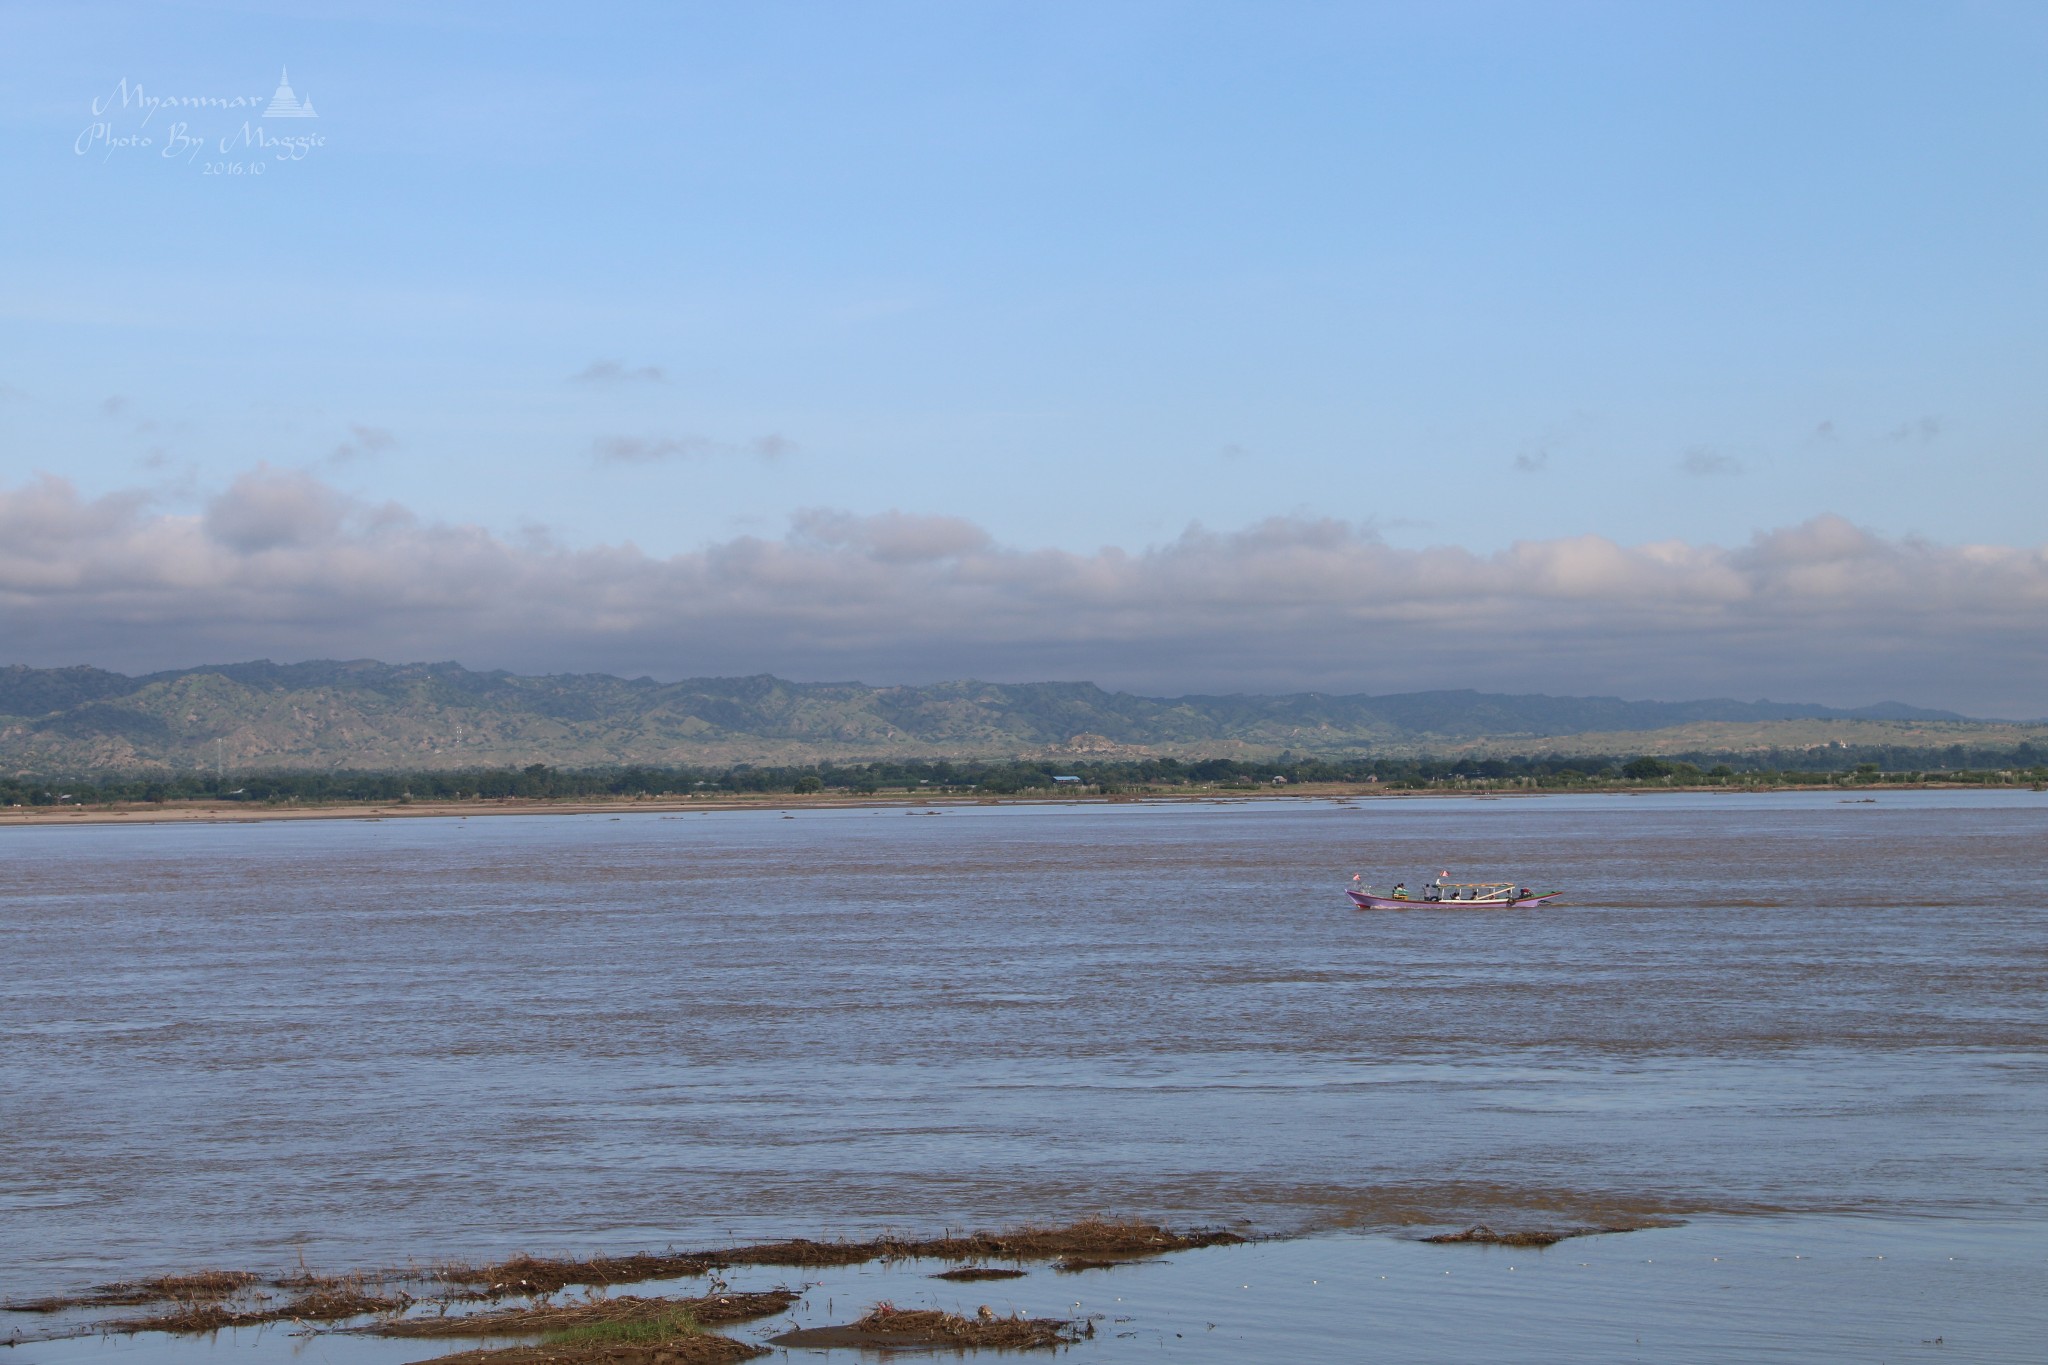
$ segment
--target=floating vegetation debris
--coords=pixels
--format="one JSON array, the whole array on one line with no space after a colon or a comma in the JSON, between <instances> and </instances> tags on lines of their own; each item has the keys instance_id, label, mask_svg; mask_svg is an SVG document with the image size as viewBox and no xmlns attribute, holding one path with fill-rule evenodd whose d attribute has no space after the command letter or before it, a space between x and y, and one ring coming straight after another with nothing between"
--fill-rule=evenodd
<instances>
[{"instance_id":1,"label":"floating vegetation debris","mask_svg":"<svg viewBox=\"0 0 2048 1365\"><path fill-rule=\"evenodd\" d=\"M971 1282L1023 1278L1027 1272L1017 1269L972 1265L959 1267L936 1273L930 1278L958 1282Z\"/></svg>"},{"instance_id":2,"label":"floating vegetation debris","mask_svg":"<svg viewBox=\"0 0 2048 1365\"><path fill-rule=\"evenodd\" d=\"M1547 1247L1571 1238L1631 1232L1652 1228L1676 1226L1670 1219L1627 1224L1580 1226L1558 1230L1528 1229L1497 1231L1484 1224L1477 1224L1458 1232L1437 1234L1419 1239L1425 1242L1438 1244L1465 1243L1536 1248Z\"/></svg>"},{"instance_id":3,"label":"floating vegetation debris","mask_svg":"<svg viewBox=\"0 0 2048 1365\"><path fill-rule=\"evenodd\" d=\"M99 1324L101 1331L124 1333L155 1331L187 1335L211 1333L227 1328L287 1321L335 1321L372 1314L401 1312L417 1301L403 1292L383 1293L373 1282L357 1277L337 1277L279 1306L234 1307L225 1299L185 1302L159 1313L135 1318L119 1319Z\"/></svg>"},{"instance_id":4,"label":"floating vegetation debris","mask_svg":"<svg viewBox=\"0 0 2048 1365\"><path fill-rule=\"evenodd\" d=\"M502 1262L480 1266L449 1265L439 1269L434 1277L444 1282L478 1287L482 1294L490 1297L553 1293L572 1285L602 1286L704 1275L715 1262L700 1255L644 1253L624 1256L602 1256L585 1259L517 1256Z\"/></svg>"},{"instance_id":5,"label":"floating vegetation debris","mask_svg":"<svg viewBox=\"0 0 2048 1365\"><path fill-rule=\"evenodd\" d=\"M58 1296L4 1305L10 1311L28 1313L49 1313L84 1307L138 1306L161 1302L217 1300L227 1298L258 1282L260 1277L250 1272L209 1270L176 1275L166 1275L147 1280L106 1284L79 1295Z\"/></svg>"},{"instance_id":6,"label":"floating vegetation debris","mask_svg":"<svg viewBox=\"0 0 2048 1365\"><path fill-rule=\"evenodd\" d=\"M679 1333L651 1341L608 1336L551 1341L536 1345L471 1350L435 1357L415 1365L729 1365L769 1354L767 1349L711 1333Z\"/></svg>"},{"instance_id":7,"label":"floating vegetation debris","mask_svg":"<svg viewBox=\"0 0 2048 1365\"><path fill-rule=\"evenodd\" d=\"M917 1239L888 1236L860 1241L819 1241L801 1238L696 1252L579 1259L549 1259L524 1256L480 1267L448 1266L436 1274L444 1282L477 1286L487 1295L551 1293L571 1285L613 1285L704 1274L711 1268L733 1266L828 1267L917 1258L977 1263L989 1260L1052 1260L1074 1256L1105 1260L1241 1243L1241 1235L1213 1230L1178 1231L1149 1223L1092 1219L1058 1227L1025 1227L1002 1232L982 1232Z\"/></svg>"},{"instance_id":8,"label":"floating vegetation debris","mask_svg":"<svg viewBox=\"0 0 2048 1365\"><path fill-rule=\"evenodd\" d=\"M990 1260L1049 1260L1077 1256L1100 1258L1146 1256L1210 1246L1237 1244L1246 1240L1236 1234L1213 1230L1181 1232L1149 1223L1090 1219L1059 1227L1025 1227L1001 1233L984 1232L919 1239L886 1237L860 1242L817 1242L801 1239L703 1253L706 1259L722 1265L828 1266L917 1258L979 1262Z\"/></svg>"},{"instance_id":9,"label":"floating vegetation debris","mask_svg":"<svg viewBox=\"0 0 2048 1365\"><path fill-rule=\"evenodd\" d=\"M1025 1271L988 1262L1046 1261L1063 1271L1107 1268L1174 1251L1242 1243L1241 1235L1215 1230L1178 1231L1153 1223L1091 1219L1061 1226L916 1238L887 1236L860 1241L794 1239L705 1251L552 1258L523 1255L488 1264L328 1275L300 1266L289 1274L266 1279L248 1272L215 1270L100 1286L85 1293L9 1305L22 1313L118 1307L153 1310L130 1316L62 1326L41 1341L97 1333L162 1332L189 1335L282 1322L338 1323L350 1318L381 1318L342 1329L396 1337L476 1337L573 1333L577 1340L466 1353L445 1359L515 1365L522 1361L713 1362L747 1359L758 1351L702 1329L769 1316L789 1308L799 1296L789 1289L728 1293L715 1272L730 1266L833 1267L924 1258L960 1263L936 1278L967 1281L1020 1278ZM895 1344L936 1332L953 1345L1045 1345L1055 1328L1026 1318L972 1320L882 1306L847 1330L878 1331L869 1320L886 1318ZM602 1292L622 1283L708 1276L714 1292L694 1299L614 1297ZM456 1304L528 1299L522 1305L473 1313L449 1312ZM554 1304L551 1297L574 1285L590 1291L582 1301ZM600 1348L628 1355L561 1355ZM440 1308L439 1314L407 1313L422 1304ZM281 1303L263 1287L292 1294Z\"/></svg>"},{"instance_id":10,"label":"floating vegetation debris","mask_svg":"<svg viewBox=\"0 0 2048 1365\"><path fill-rule=\"evenodd\" d=\"M472 1337L541 1335L600 1328L669 1323L685 1317L694 1328L753 1320L784 1311L797 1301L798 1294L785 1288L753 1293L724 1293L692 1298L595 1297L567 1304L545 1303L467 1315L401 1318L374 1324L362 1330L378 1335L396 1337Z\"/></svg>"},{"instance_id":11,"label":"floating vegetation debris","mask_svg":"<svg viewBox=\"0 0 2048 1365\"><path fill-rule=\"evenodd\" d=\"M1079 1326L1069 1320L1028 1318L1019 1313L1004 1317L983 1305L975 1318L934 1310L904 1310L886 1301L877 1303L865 1316L848 1325L797 1330L771 1338L772 1345L808 1348L860 1347L879 1348L945 1348L1050 1349L1068 1345L1093 1335L1093 1323Z\"/></svg>"}]
</instances>

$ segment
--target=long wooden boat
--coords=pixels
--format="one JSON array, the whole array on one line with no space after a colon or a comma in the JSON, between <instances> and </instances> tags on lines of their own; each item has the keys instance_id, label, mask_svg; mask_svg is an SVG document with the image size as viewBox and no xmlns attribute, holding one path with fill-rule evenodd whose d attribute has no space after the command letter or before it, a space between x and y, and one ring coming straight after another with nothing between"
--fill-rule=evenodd
<instances>
[{"instance_id":1,"label":"long wooden boat","mask_svg":"<svg viewBox=\"0 0 2048 1365\"><path fill-rule=\"evenodd\" d=\"M1532 908L1552 903L1565 893L1557 891L1539 894L1510 882L1453 883L1444 872L1425 885L1419 893L1407 893L1404 884L1397 884L1392 894L1379 895L1363 883L1362 875L1354 877L1346 892L1356 908L1375 910L1406 910L1420 908L1503 909Z\"/></svg>"}]
</instances>

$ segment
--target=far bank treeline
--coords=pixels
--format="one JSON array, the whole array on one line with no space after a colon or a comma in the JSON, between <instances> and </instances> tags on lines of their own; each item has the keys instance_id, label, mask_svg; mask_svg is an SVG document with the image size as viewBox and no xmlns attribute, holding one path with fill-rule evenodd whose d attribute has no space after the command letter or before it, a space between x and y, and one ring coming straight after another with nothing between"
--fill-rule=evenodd
<instances>
[{"instance_id":1,"label":"far bank treeline","mask_svg":"<svg viewBox=\"0 0 2048 1365\"><path fill-rule=\"evenodd\" d=\"M1283 755L1274 761L1144 759L982 762L900 761L772 767L741 764L720 768L627 766L566 769L536 763L522 767L400 772L286 770L78 777L0 776L0 806L203 800L316 803L657 797L699 794L983 794L997 796L1076 790L1105 794L1197 788L1254 789L1313 784L1375 784L1392 789L1552 789L1663 786L1782 786L1917 782L2036 785L2048 780L2048 748L2024 742L2010 749L1841 748L1728 755L1373 759L1330 760Z\"/></svg>"}]
</instances>

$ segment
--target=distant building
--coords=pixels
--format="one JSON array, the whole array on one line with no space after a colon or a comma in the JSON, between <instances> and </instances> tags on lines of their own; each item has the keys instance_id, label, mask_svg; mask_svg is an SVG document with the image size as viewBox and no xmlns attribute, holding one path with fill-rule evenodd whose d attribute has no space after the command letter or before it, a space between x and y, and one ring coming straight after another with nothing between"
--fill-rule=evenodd
<instances>
[{"instance_id":1,"label":"distant building","mask_svg":"<svg viewBox=\"0 0 2048 1365\"><path fill-rule=\"evenodd\" d=\"M1052 780L1057 784L1080 784L1082 780L1079 776L1063 775L1055 775Z\"/></svg>"}]
</instances>

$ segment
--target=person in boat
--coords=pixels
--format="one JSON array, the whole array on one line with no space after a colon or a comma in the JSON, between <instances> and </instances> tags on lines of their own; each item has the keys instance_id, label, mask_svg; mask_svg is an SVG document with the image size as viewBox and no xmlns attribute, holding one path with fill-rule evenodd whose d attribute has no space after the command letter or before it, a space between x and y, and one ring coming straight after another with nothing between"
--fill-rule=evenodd
<instances>
[{"instance_id":1,"label":"person in boat","mask_svg":"<svg viewBox=\"0 0 2048 1365\"><path fill-rule=\"evenodd\" d=\"M1406 900L1410 898L1405 887L1405 883L1397 883L1392 890L1391 895L1392 899Z\"/></svg>"},{"instance_id":2,"label":"person in boat","mask_svg":"<svg viewBox=\"0 0 2048 1365\"><path fill-rule=\"evenodd\" d=\"M1521 887L1517 894L1516 899L1528 899L1532 894L1530 889L1526 887Z\"/></svg>"}]
</instances>

